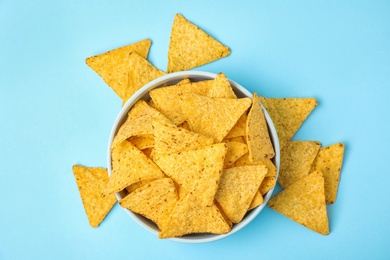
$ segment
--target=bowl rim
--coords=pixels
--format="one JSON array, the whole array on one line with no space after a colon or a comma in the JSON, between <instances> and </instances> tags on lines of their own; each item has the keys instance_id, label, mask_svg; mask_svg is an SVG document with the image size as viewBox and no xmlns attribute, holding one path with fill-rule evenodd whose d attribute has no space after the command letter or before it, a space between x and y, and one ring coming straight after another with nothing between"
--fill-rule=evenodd
<instances>
[{"instance_id":1,"label":"bowl rim","mask_svg":"<svg viewBox=\"0 0 390 260\"><path fill-rule=\"evenodd\" d=\"M166 84L174 84L185 78L196 79L196 81L213 79L218 75L214 73L202 71L182 71L167 74L151 81L146 84L132 95L123 106L117 116L113 124L109 137L107 151L107 166L108 174L110 177L112 172L111 157L111 144L117 132L127 117L127 113L134 104L141 99L145 99L145 96L149 97L149 91L158 87L162 87ZM231 231L225 234L201 234L189 235L181 237L168 238L168 240L177 242L194 244L197 243L205 243L219 240L232 235L246 226L264 209L274 190L276 185L265 194L263 203L254 209L247 213L241 222L233 225ZM280 164L280 148L278 136L272 120L265 108L262 106L265 116L271 139L274 147L275 153L273 160L277 170L276 175L276 180L278 179ZM158 236L159 231L151 225L147 225L144 221L151 221L140 215L135 213L125 208L123 208L135 222L150 232ZM252 98L253 94L236 82L230 79L228 79L235 92L241 92L241 95ZM118 191L115 195L118 201L119 202L122 197Z\"/></svg>"}]
</instances>

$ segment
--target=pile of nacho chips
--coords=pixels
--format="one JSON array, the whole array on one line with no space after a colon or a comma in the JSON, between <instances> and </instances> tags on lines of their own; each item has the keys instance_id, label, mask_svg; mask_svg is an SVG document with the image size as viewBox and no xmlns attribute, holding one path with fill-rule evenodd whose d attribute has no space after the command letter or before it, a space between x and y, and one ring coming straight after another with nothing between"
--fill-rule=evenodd
<instances>
[{"instance_id":1,"label":"pile of nacho chips","mask_svg":"<svg viewBox=\"0 0 390 260\"><path fill-rule=\"evenodd\" d=\"M272 198L267 205L299 223L321 234L330 233L325 203L333 203L336 199L344 148L341 143L322 148L318 141L291 141L293 136L317 104L315 98L265 98L254 93L252 98L238 98L224 74L220 72L214 80L192 81L188 77L173 85L158 88L150 91L150 100L140 100L128 111L127 118L116 134L111 146L112 173L109 178L106 169L95 167L73 166L73 171L86 213L91 226L97 227L116 202L115 193L121 193L120 205L151 220L160 229L159 238L176 237L194 233L224 234L229 232L234 224L241 222L249 211L263 204L265 194L276 185L278 170L275 165L275 150L268 131L268 125L263 112L263 107L267 110L274 123L279 138L281 151L281 162L278 181L284 190ZM178 13L174 19L170 37L167 68L165 72L147 60L152 41L147 39L87 58L86 62L113 90L120 98L123 104L139 89L147 83L168 73L188 70L230 55L231 50Z\"/></svg>"}]
</instances>

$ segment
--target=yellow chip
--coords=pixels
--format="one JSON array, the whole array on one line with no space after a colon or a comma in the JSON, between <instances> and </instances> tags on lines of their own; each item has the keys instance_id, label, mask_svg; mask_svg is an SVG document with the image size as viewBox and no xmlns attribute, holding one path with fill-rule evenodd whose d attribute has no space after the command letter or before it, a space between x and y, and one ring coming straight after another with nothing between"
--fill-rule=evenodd
<instances>
[{"instance_id":1,"label":"yellow chip","mask_svg":"<svg viewBox=\"0 0 390 260\"><path fill-rule=\"evenodd\" d=\"M310 173L311 166L317 154L320 149L320 143L313 141L288 141L284 147L281 151L280 160L280 170L278 180L279 184L284 188L288 187L288 186Z\"/></svg>"},{"instance_id":2,"label":"yellow chip","mask_svg":"<svg viewBox=\"0 0 390 260\"><path fill-rule=\"evenodd\" d=\"M179 193L181 198L185 196L188 193L195 193L199 194L199 200L202 200L205 206L210 206L213 202L215 194L217 190L220 177L222 173L223 165L227 149L227 144L221 143L202 148L167 154L156 154L152 157L156 163L162 170L167 175L180 185Z\"/></svg>"},{"instance_id":3,"label":"yellow chip","mask_svg":"<svg viewBox=\"0 0 390 260\"><path fill-rule=\"evenodd\" d=\"M149 183L153 180L141 180L143 181L139 181L130 185L125 188L128 193L132 193L132 192L148 183Z\"/></svg>"},{"instance_id":4,"label":"yellow chip","mask_svg":"<svg viewBox=\"0 0 390 260\"><path fill-rule=\"evenodd\" d=\"M329 227L325 201L324 180L323 176L321 172L315 171L294 183L270 199L268 203L268 206L291 219L314 231L324 235L329 234Z\"/></svg>"},{"instance_id":5,"label":"yellow chip","mask_svg":"<svg viewBox=\"0 0 390 260\"><path fill-rule=\"evenodd\" d=\"M146 134L144 135L133 136L128 139L128 140L140 150L143 150L147 148L152 148L154 145L154 136L151 134Z\"/></svg>"},{"instance_id":6,"label":"yellow chip","mask_svg":"<svg viewBox=\"0 0 390 260\"><path fill-rule=\"evenodd\" d=\"M149 134L153 134L152 121L154 120L158 120L169 123L170 121L165 116L155 109L149 106L144 100L141 100L136 103L128 113L127 119L120 128L114 139L112 143L111 148L112 149L118 144L127 139L133 136L145 135Z\"/></svg>"},{"instance_id":7,"label":"yellow chip","mask_svg":"<svg viewBox=\"0 0 390 260\"><path fill-rule=\"evenodd\" d=\"M252 165L264 165L267 167L268 171L266 175L266 177L272 177L276 176L277 169L276 168L276 167L270 159L265 160L258 162L250 162L248 156L250 155L246 154L242 156L235 162L235 166Z\"/></svg>"},{"instance_id":8,"label":"yellow chip","mask_svg":"<svg viewBox=\"0 0 390 260\"><path fill-rule=\"evenodd\" d=\"M146 180L151 180L160 178L164 177L164 175L157 165L142 152L129 142L128 141L124 141L112 149L112 173L107 184L104 194L108 195L112 193L121 191L130 185L139 181Z\"/></svg>"},{"instance_id":9,"label":"yellow chip","mask_svg":"<svg viewBox=\"0 0 390 260\"><path fill-rule=\"evenodd\" d=\"M268 130L267 122L263 111L260 103L260 99L255 92L252 99L252 106L249 112L246 124L246 135L249 153L249 161L256 162L272 158L275 154Z\"/></svg>"},{"instance_id":10,"label":"yellow chip","mask_svg":"<svg viewBox=\"0 0 390 260\"><path fill-rule=\"evenodd\" d=\"M232 141L231 142L227 142L227 147L228 147L224 162L224 168L226 168L234 164L236 160L248 152L248 148L246 144L240 142Z\"/></svg>"},{"instance_id":11,"label":"yellow chip","mask_svg":"<svg viewBox=\"0 0 390 260\"><path fill-rule=\"evenodd\" d=\"M260 97L261 104L265 107L271 118L275 126L279 138L280 146L281 150L287 143L299 128L311 112L317 105L317 100L314 98L268 98Z\"/></svg>"},{"instance_id":12,"label":"yellow chip","mask_svg":"<svg viewBox=\"0 0 390 260\"><path fill-rule=\"evenodd\" d=\"M261 195L264 195L275 186L276 182L276 178L272 176L268 177L267 175L262 182L260 186L259 191Z\"/></svg>"},{"instance_id":13,"label":"yellow chip","mask_svg":"<svg viewBox=\"0 0 390 260\"><path fill-rule=\"evenodd\" d=\"M234 223L239 223L242 219L248 210L255 195L258 191L261 183L267 172L267 168L262 165L257 165L253 166L243 166L227 169L224 170L220 180L219 186L215 198L229 219Z\"/></svg>"},{"instance_id":14,"label":"yellow chip","mask_svg":"<svg viewBox=\"0 0 390 260\"><path fill-rule=\"evenodd\" d=\"M339 183L340 177L340 173L342 165L344 152L344 144L338 143L327 147L321 148L318 154L313 163L312 171L322 171L324 175L325 183L325 189L326 203L330 204L334 203L336 200Z\"/></svg>"},{"instance_id":15,"label":"yellow chip","mask_svg":"<svg viewBox=\"0 0 390 260\"><path fill-rule=\"evenodd\" d=\"M217 206L213 203L209 206L204 206L202 201L198 199L197 194L192 194L188 193L184 198L180 199L176 206L173 210L165 227L159 234L159 238L179 237L187 234L198 233L202 233L223 234L227 233L231 230L231 226L225 221L224 217L219 210Z\"/></svg>"},{"instance_id":16,"label":"yellow chip","mask_svg":"<svg viewBox=\"0 0 390 260\"><path fill-rule=\"evenodd\" d=\"M257 191L254 198L253 199L248 210L248 211L253 209L261 205L264 201L264 199L260 192L261 191Z\"/></svg>"},{"instance_id":17,"label":"yellow chip","mask_svg":"<svg viewBox=\"0 0 390 260\"><path fill-rule=\"evenodd\" d=\"M180 98L183 94L188 93L193 93L201 95L206 95L212 84L214 80L205 80L203 81L194 82L183 84L179 84L171 86L154 89L150 91L150 95L153 100L161 113L165 115L168 118L174 123L178 125L182 123L186 120L182 112L181 107L181 102Z\"/></svg>"},{"instance_id":18,"label":"yellow chip","mask_svg":"<svg viewBox=\"0 0 390 260\"><path fill-rule=\"evenodd\" d=\"M193 131L213 138L215 143L221 142L223 139L236 123L243 113L248 109L252 102L249 98L232 99L218 98L212 98L190 93L182 94L182 102L181 107L184 114Z\"/></svg>"},{"instance_id":19,"label":"yellow chip","mask_svg":"<svg viewBox=\"0 0 390 260\"><path fill-rule=\"evenodd\" d=\"M86 59L87 65L102 77L102 78L115 92L121 99L124 99L128 90L128 68L129 56L130 52L135 52L144 58L147 58L151 42L149 39L145 39L136 43L124 46L99 55L90 57Z\"/></svg>"},{"instance_id":20,"label":"yellow chip","mask_svg":"<svg viewBox=\"0 0 390 260\"><path fill-rule=\"evenodd\" d=\"M129 60L128 83L128 87L126 90L125 95L123 99L123 104L138 90L146 84L153 80L166 74L166 73L158 69L149 62L144 58L139 55L135 52L131 52L129 56Z\"/></svg>"},{"instance_id":21,"label":"yellow chip","mask_svg":"<svg viewBox=\"0 0 390 260\"><path fill-rule=\"evenodd\" d=\"M178 198L175 186L173 182L170 178L161 178L163 179L158 179L140 187L133 192L128 195L123 199L119 202L121 206L130 210L134 212L142 215L156 223L160 230L165 229L170 215L172 211L176 205Z\"/></svg>"},{"instance_id":22,"label":"yellow chip","mask_svg":"<svg viewBox=\"0 0 390 260\"><path fill-rule=\"evenodd\" d=\"M96 167L86 167L78 165L74 165L72 168L80 194L84 208L88 218L89 223L92 227L96 228L102 221L114 205L116 202L116 198L113 194L105 197L101 196L105 187L106 187L108 180L108 174L107 169Z\"/></svg>"},{"instance_id":23,"label":"yellow chip","mask_svg":"<svg viewBox=\"0 0 390 260\"><path fill-rule=\"evenodd\" d=\"M236 136L238 137L226 138L226 137L221 141L223 142L227 142L225 143L232 142L239 142L245 144L246 144L245 139L243 136Z\"/></svg>"},{"instance_id":24,"label":"yellow chip","mask_svg":"<svg viewBox=\"0 0 390 260\"><path fill-rule=\"evenodd\" d=\"M208 93L207 92L207 96L217 98L232 98L236 99L237 97L234 92L228 80L224 74L223 73L219 73L214 80L212 85Z\"/></svg>"},{"instance_id":25,"label":"yellow chip","mask_svg":"<svg viewBox=\"0 0 390 260\"><path fill-rule=\"evenodd\" d=\"M229 55L230 51L228 47L225 46L207 34L195 25L184 18L181 14L177 14L174 19L170 39L168 54L168 67L167 69L168 73L179 71L189 70Z\"/></svg>"},{"instance_id":26,"label":"yellow chip","mask_svg":"<svg viewBox=\"0 0 390 260\"><path fill-rule=\"evenodd\" d=\"M172 124L163 123L159 121L154 121L153 124L155 140L154 151L154 155L159 154L180 152L184 151L203 147L208 146L213 144L213 139L196 133L191 132L185 129Z\"/></svg>"},{"instance_id":27,"label":"yellow chip","mask_svg":"<svg viewBox=\"0 0 390 260\"><path fill-rule=\"evenodd\" d=\"M243 113L241 117L239 118L237 122L229 132L226 136L225 138L231 138L235 137L246 136L246 127L247 117L247 113Z\"/></svg>"}]
</instances>

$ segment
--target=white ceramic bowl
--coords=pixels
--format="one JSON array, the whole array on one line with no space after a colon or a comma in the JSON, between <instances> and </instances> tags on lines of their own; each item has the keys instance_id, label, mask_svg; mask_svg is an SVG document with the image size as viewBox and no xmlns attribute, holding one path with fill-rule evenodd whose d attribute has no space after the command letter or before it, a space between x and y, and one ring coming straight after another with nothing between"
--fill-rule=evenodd
<instances>
[{"instance_id":1,"label":"white ceramic bowl","mask_svg":"<svg viewBox=\"0 0 390 260\"><path fill-rule=\"evenodd\" d=\"M165 75L150 82L137 91L126 103L122 108L114 123L109 139L107 154L107 163L109 176L111 173L111 154L110 147L115 135L118 131L120 127L125 121L127 117L127 113L136 102L141 99L147 100L150 98L149 91L156 88L174 84L185 78L188 78L192 81L199 81L203 80L214 79L217 74L199 71L186 71L182 72L178 72ZM240 223L234 225L229 233L220 235L208 234L193 234L175 238L170 238L170 240L186 243L202 243L214 241L230 236L246 226L262 211L270 198L274 189L273 188L265 194L263 204L247 213L246 215ZM272 121L266 110L263 107L271 138L275 151L275 155L273 161L277 169L277 178L278 176L280 161L280 154L279 143L276 131ZM157 236L159 232L159 230L155 224L146 218L127 209L125 209L132 219L140 225ZM236 82L229 80L230 83L237 97L252 97L252 93L247 90ZM117 200L119 201L127 194L123 193L116 193Z\"/></svg>"}]
</instances>

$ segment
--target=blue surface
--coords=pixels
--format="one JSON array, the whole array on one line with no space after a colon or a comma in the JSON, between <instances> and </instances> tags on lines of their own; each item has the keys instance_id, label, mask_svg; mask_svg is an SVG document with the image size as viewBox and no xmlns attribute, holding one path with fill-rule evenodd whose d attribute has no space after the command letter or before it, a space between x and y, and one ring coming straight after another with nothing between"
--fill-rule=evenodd
<instances>
[{"instance_id":1,"label":"blue surface","mask_svg":"<svg viewBox=\"0 0 390 260\"><path fill-rule=\"evenodd\" d=\"M253 257L261 259L369 259L389 259L390 210L389 189L390 178L388 165L390 76L390 1L384 1L153 1L40 1L2 0L0 4L0 196L0 259L92 259L179 258L208 259ZM121 101L85 63L86 57L146 38L153 40L149 60L161 69L165 69L171 24L176 13L180 13L232 49L231 56L196 69L218 73L222 71L229 77L251 90L270 97L316 97L320 103L294 137L298 140L308 139L320 141L324 146L342 141L347 146L337 202L328 207L331 233L328 237L317 234L267 208L247 227L228 238L208 244L192 245L161 240L139 227L117 204L97 229L91 228L87 221L71 169L72 165L80 163L89 166L106 166L106 148L111 127L121 107Z\"/></svg>"}]
</instances>

